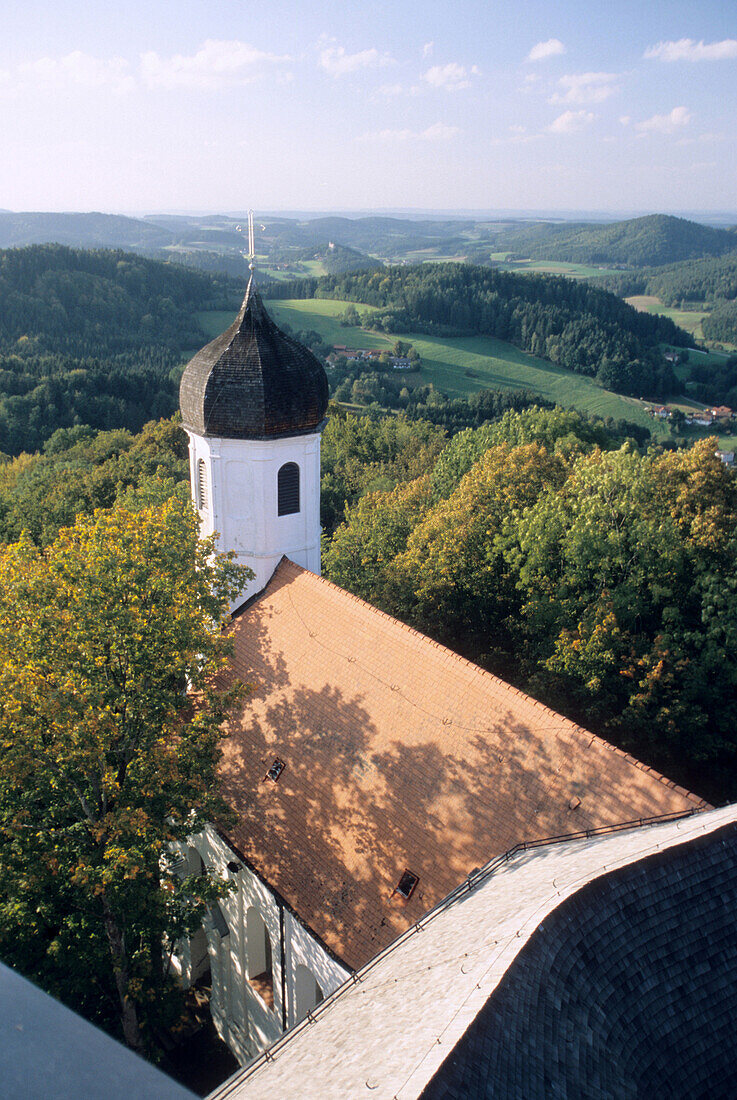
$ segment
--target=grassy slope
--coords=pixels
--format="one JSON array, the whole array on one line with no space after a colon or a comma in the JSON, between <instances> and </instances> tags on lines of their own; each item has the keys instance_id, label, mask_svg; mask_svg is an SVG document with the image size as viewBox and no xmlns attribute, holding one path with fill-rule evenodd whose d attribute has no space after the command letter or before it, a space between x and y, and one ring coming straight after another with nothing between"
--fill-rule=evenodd
<instances>
[{"instance_id":1,"label":"grassy slope","mask_svg":"<svg viewBox=\"0 0 737 1100\"><path fill-rule=\"evenodd\" d=\"M503 258L506 254L498 253L492 253L492 259L496 259L495 266L501 270L522 274L527 273L541 274L545 273L565 275L575 278L588 278L596 276L614 275L621 274L621 270L603 265L593 265L561 261L535 260L526 259L508 261Z\"/></svg>"},{"instance_id":2,"label":"grassy slope","mask_svg":"<svg viewBox=\"0 0 737 1100\"><path fill-rule=\"evenodd\" d=\"M638 402L601 389L591 379L572 373L522 351L506 342L489 337L440 338L418 333L403 333L401 338L410 340L422 358L422 381L433 383L437 389L451 396L465 396L483 389L531 389L552 401L604 416L629 419L653 428L653 423ZM316 330L328 343L360 347L390 348L395 338L341 326L334 318L346 309L345 302L325 299L270 301L267 306L278 322L286 322L294 329L307 328ZM358 305L364 312L368 307Z\"/></svg>"},{"instance_id":3,"label":"grassy slope","mask_svg":"<svg viewBox=\"0 0 737 1100\"><path fill-rule=\"evenodd\" d=\"M704 338L701 323L707 312L697 309L687 310L665 307L658 297L650 295L640 295L627 298L625 301L640 311L663 315L670 318L676 324L693 335L701 342Z\"/></svg>"},{"instance_id":4,"label":"grassy slope","mask_svg":"<svg viewBox=\"0 0 737 1100\"><path fill-rule=\"evenodd\" d=\"M422 358L421 378L449 396L463 396L485 389L530 389L551 401L603 416L627 419L647 426L655 438L671 438L668 427L660 421L651 419L640 402L602 389L589 378L561 369L550 363L521 351L509 343L489 337L437 338L418 333L402 333L401 338L410 340ZM363 348L390 348L395 338L352 327L342 327L335 318L346 309L346 302L326 299L268 301L267 308L278 323L287 323L293 330L308 329L316 331L328 343ZM233 314L225 312L197 313L197 319L212 339L233 321ZM357 304L362 313L370 312L374 307ZM732 449L725 437L722 444Z\"/></svg>"}]
</instances>

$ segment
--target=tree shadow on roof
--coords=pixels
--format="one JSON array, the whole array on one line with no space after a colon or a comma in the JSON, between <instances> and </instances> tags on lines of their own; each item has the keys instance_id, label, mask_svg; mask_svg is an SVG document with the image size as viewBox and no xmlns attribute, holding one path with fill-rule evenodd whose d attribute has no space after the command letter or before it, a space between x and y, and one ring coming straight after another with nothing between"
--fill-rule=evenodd
<instances>
[{"instance_id":1,"label":"tree shadow on roof","mask_svg":"<svg viewBox=\"0 0 737 1100\"><path fill-rule=\"evenodd\" d=\"M462 882L471 871L523 841L561 835L684 808L684 798L587 733L428 642L425 665L408 651L406 666L393 673L398 683L383 681L377 672L376 650L386 643L385 632L405 629L371 611L362 638L338 623L329 631L329 616L297 609L287 582L277 586L273 598L253 607L237 623L235 672L256 684L254 692L231 722L222 765L223 792L239 816L231 835L241 851L334 952L352 967L360 966ZM420 879L408 900L396 892L401 877L407 868ZM446 695L427 697L428 669L448 686ZM266 775L276 759L285 765L275 782Z\"/></svg>"}]
</instances>

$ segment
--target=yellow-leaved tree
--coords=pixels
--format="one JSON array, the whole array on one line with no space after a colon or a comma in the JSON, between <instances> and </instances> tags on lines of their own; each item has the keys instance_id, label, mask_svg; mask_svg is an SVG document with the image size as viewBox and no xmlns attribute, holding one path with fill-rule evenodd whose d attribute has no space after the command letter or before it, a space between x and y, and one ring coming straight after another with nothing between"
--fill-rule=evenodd
<instances>
[{"instance_id":1,"label":"yellow-leaved tree","mask_svg":"<svg viewBox=\"0 0 737 1100\"><path fill-rule=\"evenodd\" d=\"M189 503L175 494L150 492L79 520L42 551L25 538L0 551L0 955L48 990L141 1051L154 1052L156 1029L177 1019L182 995L170 976L166 957L176 940L198 926L207 908L228 886L207 873L182 880L175 872L171 844L228 815L215 783L222 723L235 695L217 688L216 676L230 652L225 610L228 599L244 585L245 573L198 538L197 519Z\"/></svg>"}]
</instances>

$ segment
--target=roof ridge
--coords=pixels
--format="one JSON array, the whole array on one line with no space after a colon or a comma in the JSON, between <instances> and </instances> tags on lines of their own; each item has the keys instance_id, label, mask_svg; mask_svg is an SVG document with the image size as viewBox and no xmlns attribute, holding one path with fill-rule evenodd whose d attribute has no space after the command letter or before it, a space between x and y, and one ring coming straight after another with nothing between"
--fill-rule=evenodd
<instances>
[{"instance_id":1,"label":"roof ridge","mask_svg":"<svg viewBox=\"0 0 737 1100\"><path fill-rule=\"evenodd\" d=\"M266 595L281 573L289 571L298 576L304 575L308 583L330 587L345 598L357 603L401 630L442 651L455 663L461 665L465 671L476 674L517 695L544 713L564 724L565 728L578 737L584 736L590 739L587 748L595 743L611 751L668 788L687 798L697 808L711 809L711 805L704 799L671 780L651 766L644 763L634 756L537 700L523 691L407 624L336 584L330 580L305 568L283 555L266 585L253 599L253 604L258 603Z\"/></svg>"}]
</instances>

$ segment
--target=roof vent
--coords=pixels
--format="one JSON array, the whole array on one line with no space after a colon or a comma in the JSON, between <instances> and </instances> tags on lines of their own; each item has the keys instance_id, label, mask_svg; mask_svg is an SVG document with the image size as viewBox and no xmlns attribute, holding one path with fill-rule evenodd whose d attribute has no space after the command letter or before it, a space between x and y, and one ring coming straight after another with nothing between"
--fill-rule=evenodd
<instances>
[{"instance_id":1,"label":"roof vent","mask_svg":"<svg viewBox=\"0 0 737 1100\"><path fill-rule=\"evenodd\" d=\"M265 778L274 782L277 782L281 775L285 767L285 762L279 758L275 758L272 764L267 771Z\"/></svg>"},{"instance_id":2,"label":"roof vent","mask_svg":"<svg viewBox=\"0 0 737 1100\"><path fill-rule=\"evenodd\" d=\"M228 861L227 866L228 871L232 873L238 873L241 869L241 864L235 861Z\"/></svg>"},{"instance_id":3,"label":"roof vent","mask_svg":"<svg viewBox=\"0 0 737 1100\"><path fill-rule=\"evenodd\" d=\"M410 898L420 878L409 870L405 869L394 892L397 893L406 900Z\"/></svg>"},{"instance_id":4,"label":"roof vent","mask_svg":"<svg viewBox=\"0 0 737 1100\"><path fill-rule=\"evenodd\" d=\"M569 801L569 810L576 810L581 804L581 799L575 796Z\"/></svg>"}]
</instances>

